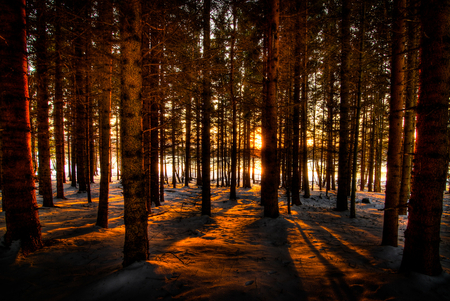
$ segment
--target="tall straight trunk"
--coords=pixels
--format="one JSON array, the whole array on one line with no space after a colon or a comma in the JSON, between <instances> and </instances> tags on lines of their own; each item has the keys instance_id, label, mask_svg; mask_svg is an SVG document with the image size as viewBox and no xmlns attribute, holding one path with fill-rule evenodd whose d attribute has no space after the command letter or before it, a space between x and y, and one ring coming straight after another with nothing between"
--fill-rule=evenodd
<instances>
[{"instance_id":1,"label":"tall straight trunk","mask_svg":"<svg viewBox=\"0 0 450 301\"><path fill-rule=\"evenodd\" d=\"M414 109L417 101L417 80L418 76L417 67L417 57L418 53L416 49L418 46L418 35L417 24L414 22L408 22L408 55L407 62L406 83L405 116L404 122L403 145L402 180L401 180L399 202L399 215L407 215L407 202L410 196L412 161L412 157L414 150L415 115ZM408 18L417 21L417 10L415 2L409 0L408 14L409 14Z\"/></svg>"},{"instance_id":2,"label":"tall straight trunk","mask_svg":"<svg viewBox=\"0 0 450 301\"><path fill-rule=\"evenodd\" d=\"M375 136L376 138L375 131L376 133L375 128L376 124L373 109L372 110L371 114L372 122L372 126L370 134L370 142L369 146L370 146L369 150L368 175L368 192L372 192L373 190L374 175L375 147Z\"/></svg>"},{"instance_id":3,"label":"tall straight trunk","mask_svg":"<svg viewBox=\"0 0 450 301\"><path fill-rule=\"evenodd\" d=\"M293 115L292 117L293 133L292 166L292 181L291 185L292 199L292 203L295 205L301 205L300 196L299 152L300 136L299 128L300 124L300 87L301 59L301 42L302 36L300 31L301 27L301 19L299 16L296 21L299 29L296 36L295 41L295 48L294 75L293 100ZM301 12L299 7L298 8L299 15ZM298 2L298 7L301 4Z\"/></svg>"},{"instance_id":4,"label":"tall straight trunk","mask_svg":"<svg viewBox=\"0 0 450 301\"><path fill-rule=\"evenodd\" d=\"M187 98L186 111L186 137L185 158L186 156L185 165L185 187L189 187L189 184L191 176L190 172L191 158L191 122L192 114L191 101L191 97L189 94Z\"/></svg>"},{"instance_id":5,"label":"tall straight trunk","mask_svg":"<svg viewBox=\"0 0 450 301\"><path fill-rule=\"evenodd\" d=\"M202 182L201 163L201 114L200 116L201 108L199 96L195 98L196 108L196 185L201 186Z\"/></svg>"},{"instance_id":6,"label":"tall straight trunk","mask_svg":"<svg viewBox=\"0 0 450 301\"><path fill-rule=\"evenodd\" d=\"M74 41L75 55L75 87L76 93L75 116L75 124L76 162L76 172L79 192L86 192L87 188L86 182L85 163L85 151L86 137L85 133L86 127L86 109L84 85L84 75L86 71L83 53L83 37L80 35L75 35ZM75 1L75 13L79 16L84 16L84 3L80 1ZM78 21L75 26L76 28L75 32L83 32L85 29L82 22Z\"/></svg>"},{"instance_id":7,"label":"tall straight trunk","mask_svg":"<svg viewBox=\"0 0 450 301\"><path fill-rule=\"evenodd\" d=\"M54 112L54 129L55 143L56 165L56 182L57 193L56 198L65 199L63 183L65 182L65 176L64 172L65 166L64 143L64 121L63 110L64 104L63 97L62 74L62 45L61 19L60 15L61 11L61 0L56 0L56 8L57 12L55 28L55 50L56 54L55 61L55 89Z\"/></svg>"},{"instance_id":8,"label":"tall straight trunk","mask_svg":"<svg viewBox=\"0 0 450 301\"><path fill-rule=\"evenodd\" d=\"M177 181L176 174L176 122L175 113L176 115L175 108L175 104L173 99L171 103L172 121L172 128L171 132L172 148L171 146L172 154L172 182L173 188L176 188Z\"/></svg>"},{"instance_id":9,"label":"tall straight trunk","mask_svg":"<svg viewBox=\"0 0 450 301\"><path fill-rule=\"evenodd\" d=\"M165 122L164 118L165 110L165 104L163 101L160 105L160 116L159 114L160 120L160 173L160 203L165 202L164 195L165 173L164 174L165 160Z\"/></svg>"},{"instance_id":10,"label":"tall straight trunk","mask_svg":"<svg viewBox=\"0 0 450 301\"><path fill-rule=\"evenodd\" d=\"M150 26L150 2L145 2L142 7L144 20L142 38L142 44L141 48L142 54L142 88L143 110L143 157L144 179L144 189L147 208L148 213L151 214L151 200L150 159L151 145L150 141L151 123L151 90L153 89L151 81L151 63L152 65L150 50L150 37L151 33Z\"/></svg>"},{"instance_id":11,"label":"tall straight trunk","mask_svg":"<svg viewBox=\"0 0 450 301\"><path fill-rule=\"evenodd\" d=\"M401 267L405 271L413 271L434 276L440 275L442 271L439 252L441 219L443 208L443 193L445 189L448 164L448 135L447 128L449 115L448 111L450 92L450 51L448 44L450 37L450 25L448 17L450 13L450 0L445 0L439 1L422 1L420 6L422 30L421 54L420 91L417 109L417 140L415 157L411 198L409 204L408 226L405 235L405 244Z\"/></svg>"},{"instance_id":12,"label":"tall straight trunk","mask_svg":"<svg viewBox=\"0 0 450 301\"><path fill-rule=\"evenodd\" d=\"M5 204L6 210L5 216L6 226L5 242L8 247L15 240L20 240L22 253L26 255L39 249L43 246L41 238L41 229L35 192L35 186L31 152L31 138L29 101L27 75L26 36L26 1L0 1L0 36L2 37L0 51L0 87L0 101L2 128L2 140L3 164L2 169L5 174L2 193L2 200Z\"/></svg>"},{"instance_id":13,"label":"tall straight trunk","mask_svg":"<svg viewBox=\"0 0 450 301\"><path fill-rule=\"evenodd\" d=\"M144 261L148 259L149 246L148 241L148 229L147 214L144 193L142 159L142 137L141 133L142 107L141 93L142 89L141 62L141 2L137 0L121 1L121 51L122 59L121 90L122 114L123 118L122 122L121 133L123 144L122 160L123 164L123 176L124 210L125 232L124 258L123 265L127 266L137 261Z\"/></svg>"},{"instance_id":14,"label":"tall straight trunk","mask_svg":"<svg viewBox=\"0 0 450 301\"><path fill-rule=\"evenodd\" d=\"M307 135L308 101L308 37L308 33L307 18L308 12L307 1L302 1L302 21L303 25L302 38L302 46L303 50L302 65L303 72L302 73L302 97L301 101L302 109L301 121L302 135L302 162L304 198L310 198L310 192L308 170L308 156Z\"/></svg>"},{"instance_id":15,"label":"tall straight trunk","mask_svg":"<svg viewBox=\"0 0 450 301\"><path fill-rule=\"evenodd\" d=\"M160 34L158 20L154 13L151 18L157 21L153 23L153 28L151 31L151 53L150 80L152 92L151 103L151 118L150 122L151 127L150 138L151 149L150 156L150 184L151 202L156 206L160 206L159 193L159 175L158 164L159 144L158 131L159 113L158 115L160 100L159 102L160 92L160 83L159 68L161 61L161 55L162 51L160 45Z\"/></svg>"},{"instance_id":16,"label":"tall straight trunk","mask_svg":"<svg viewBox=\"0 0 450 301\"><path fill-rule=\"evenodd\" d=\"M360 191L364 191L365 187L366 179L366 171L365 173L366 167L366 126L367 120L366 115L367 117L365 106L363 108L363 119L361 135L362 139L361 140L361 155L360 176Z\"/></svg>"},{"instance_id":17,"label":"tall straight trunk","mask_svg":"<svg viewBox=\"0 0 450 301\"><path fill-rule=\"evenodd\" d=\"M378 114L377 133L376 131L377 137L376 139L377 143L376 148L375 169L375 173L374 192L381 192L381 174L382 170L381 168L382 164L383 144L383 138L384 134L383 131L385 123L383 114L381 113L382 114ZM381 103L381 99L380 97L380 101Z\"/></svg>"},{"instance_id":18,"label":"tall straight trunk","mask_svg":"<svg viewBox=\"0 0 450 301\"><path fill-rule=\"evenodd\" d=\"M348 202L347 198L348 194L347 188L349 183L349 176L348 161L347 159L349 155L349 117L350 95L350 52L351 48L350 37L350 16L352 0L343 0L342 14L341 33L342 38L341 45L341 87L340 96L341 100L340 107L339 149L338 176L338 188L336 206L337 211L343 211L348 209Z\"/></svg>"},{"instance_id":19,"label":"tall straight trunk","mask_svg":"<svg viewBox=\"0 0 450 301\"><path fill-rule=\"evenodd\" d=\"M352 179L350 207L350 218L356 218L356 192L357 160L358 151L359 131L360 122L361 106L361 97L363 65L364 40L365 30L365 3L362 1L361 8L360 31L359 64L357 90L357 97L355 125L354 137L353 160ZM363 183L363 173L361 173L361 183ZM364 143L364 141L361 142Z\"/></svg>"},{"instance_id":20,"label":"tall straight trunk","mask_svg":"<svg viewBox=\"0 0 450 301\"><path fill-rule=\"evenodd\" d=\"M278 30L279 24L279 0L269 0L269 17L267 21L268 31L267 81L267 97L264 104L262 121L263 155L262 167L263 171L261 187L261 200L264 205L264 216L274 218L279 216L278 195L278 184L277 147L277 94L278 68L279 64L278 60L279 44Z\"/></svg>"},{"instance_id":21,"label":"tall straight trunk","mask_svg":"<svg viewBox=\"0 0 450 301\"><path fill-rule=\"evenodd\" d=\"M102 63L100 65L101 71L102 88L99 100L100 137L101 144L100 147L100 190L98 212L96 225L104 228L108 228L108 207L110 172L111 168L110 163L111 128L110 124L111 114L112 78L112 61L111 57L112 47L111 25L113 21L113 9L111 1L107 0L102 0L100 3L99 12L100 24L103 33L100 45L100 54Z\"/></svg>"},{"instance_id":22,"label":"tall straight trunk","mask_svg":"<svg viewBox=\"0 0 450 301\"><path fill-rule=\"evenodd\" d=\"M39 192L43 197L43 206L48 207L54 207L53 200L51 177L50 162L49 124L49 108L48 77L48 65L47 45L46 20L47 10L44 1L39 1L37 8L37 31L36 48L37 70L38 83L37 98L38 154L39 166L38 170L39 180Z\"/></svg>"},{"instance_id":23,"label":"tall straight trunk","mask_svg":"<svg viewBox=\"0 0 450 301\"><path fill-rule=\"evenodd\" d=\"M402 156L401 158L402 141L403 103L404 81L404 40L405 42L404 31L406 0L394 0L393 23L394 21L393 31L392 60L391 83L391 95L389 121L389 137L387 163L386 192L384 218L383 229L382 245L398 246L398 209L400 190Z\"/></svg>"},{"instance_id":24,"label":"tall straight trunk","mask_svg":"<svg viewBox=\"0 0 450 301\"><path fill-rule=\"evenodd\" d=\"M230 56L230 94L232 105L232 138L231 161L231 172L230 195L230 200L237 200L236 192L237 152L237 111L236 98L234 92L234 50L235 46L236 24L236 4L233 0L233 32L231 37Z\"/></svg>"},{"instance_id":25,"label":"tall straight trunk","mask_svg":"<svg viewBox=\"0 0 450 301\"><path fill-rule=\"evenodd\" d=\"M207 63L209 59L210 51L210 18L211 0L204 0L203 25L204 26L203 31L204 35L203 44L204 57L203 84L203 107L202 130L202 215L207 215L211 216L210 180L210 128L211 108L210 73L207 66Z\"/></svg>"},{"instance_id":26,"label":"tall straight trunk","mask_svg":"<svg viewBox=\"0 0 450 301\"><path fill-rule=\"evenodd\" d=\"M334 168L334 164L333 160L334 154L333 132L334 96L334 72L330 68L328 64L329 84L329 93L327 99L327 115L328 119L326 124L327 126L327 145L326 182L326 191L328 192L332 187L332 176Z\"/></svg>"}]
</instances>

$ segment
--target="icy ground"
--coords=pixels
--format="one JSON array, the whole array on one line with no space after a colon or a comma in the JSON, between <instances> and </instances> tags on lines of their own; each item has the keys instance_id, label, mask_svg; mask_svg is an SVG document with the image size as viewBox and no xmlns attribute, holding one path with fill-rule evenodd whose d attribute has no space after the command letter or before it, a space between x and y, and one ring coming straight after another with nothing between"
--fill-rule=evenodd
<instances>
[{"instance_id":1,"label":"icy ground","mask_svg":"<svg viewBox=\"0 0 450 301\"><path fill-rule=\"evenodd\" d=\"M292 207L292 215L288 215L283 189L279 191L281 217L274 219L262 218L262 208L259 204L260 186L256 185L251 189L238 188L238 201L228 201L228 188L212 187L212 217L200 216L201 192L196 186L171 188L166 188L164 205L154 208L149 220L150 259L123 269L121 265L124 239L123 200L120 183L110 184L110 229L95 227L98 199L98 184L93 184L93 203L88 205L86 193L79 193L67 183L65 187L67 200L54 199L57 208L38 208L46 247L25 258L18 253L19 244L15 243L9 250L0 245L0 301L74 300L258 300L450 300L450 200L446 194L441 232L441 260L444 270L441 276L432 277L416 274L397 274L401 259L406 218L401 216L399 233L401 245L397 248L380 246L383 216L384 193L358 193L357 219L350 219L347 212L334 212L335 198L333 193L326 197L324 191L313 191L311 199L302 199L303 205ZM5 214L0 212L0 237L5 233ZM370 198L370 204L361 204L361 198ZM42 197L37 201L42 207Z\"/></svg>"}]
</instances>

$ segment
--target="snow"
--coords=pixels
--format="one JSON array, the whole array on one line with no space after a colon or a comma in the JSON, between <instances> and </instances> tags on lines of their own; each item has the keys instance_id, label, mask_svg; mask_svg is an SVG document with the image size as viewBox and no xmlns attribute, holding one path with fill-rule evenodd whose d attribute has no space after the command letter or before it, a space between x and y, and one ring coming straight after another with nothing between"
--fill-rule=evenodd
<instances>
[{"instance_id":1,"label":"snow","mask_svg":"<svg viewBox=\"0 0 450 301\"><path fill-rule=\"evenodd\" d=\"M401 262L406 217L399 217L399 247L380 246L383 216L384 193L357 192L357 219L350 219L347 212L335 212L335 192L313 191L310 199L302 199L303 206L292 206L292 214L288 216L284 190L279 193L281 216L275 219L263 218L260 201L260 185L254 185L251 189L237 188L238 201L228 201L229 188L212 186L212 217L200 216L201 190L193 184L189 187L166 188L164 205L153 209L149 219L150 257L148 261L137 263L122 269L124 233L122 188L119 182L110 184L109 228L105 229L95 226L99 191L98 183L92 185L93 204L87 204L87 193L77 193L76 189L65 183L66 200L55 199L56 208L42 208L42 198L38 197L40 219L45 247L25 258L19 253L20 243L15 241L8 250L0 240L0 289L3 300L270 300L450 300L450 203L449 196L445 195L441 234L441 262L445 271L439 276L431 277L413 273L401 274L397 272ZM0 237L5 233L5 214L0 212ZM361 203L362 198L370 198L370 204Z\"/></svg>"}]
</instances>

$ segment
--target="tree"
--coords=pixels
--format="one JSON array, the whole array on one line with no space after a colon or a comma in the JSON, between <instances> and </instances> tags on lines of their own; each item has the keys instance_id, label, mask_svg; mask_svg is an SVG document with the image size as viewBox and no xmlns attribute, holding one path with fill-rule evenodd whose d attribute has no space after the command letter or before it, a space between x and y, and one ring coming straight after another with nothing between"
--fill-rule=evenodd
<instances>
[{"instance_id":1,"label":"tree","mask_svg":"<svg viewBox=\"0 0 450 301\"><path fill-rule=\"evenodd\" d=\"M422 28L421 54L420 93L417 108L417 141L414 160L413 176L407 229L405 233L405 244L401 266L402 271L414 271L430 275L439 275L442 271L439 253L441 219L448 162L448 143L447 128L449 115L448 110L448 103L450 95L450 50L448 43L450 36L450 25L448 16L450 15L450 0L441 0L437 1L421 1L420 16Z\"/></svg>"},{"instance_id":2,"label":"tree","mask_svg":"<svg viewBox=\"0 0 450 301\"><path fill-rule=\"evenodd\" d=\"M211 0L204 0L204 11L203 15L204 29L203 50L204 55L203 84L203 94L202 92L203 106L202 131L202 206L202 215L211 215L210 181L210 130L211 102L210 80L209 75L210 75L209 68L207 65L207 60L210 54L210 12Z\"/></svg>"},{"instance_id":3,"label":"tree","mask_svg":"<svg viewBox=\"0 0 450 301\"><path fill-rule=\"evenodd\" d=\"M264 206L264 216L274 218L279 216L278 197L278 183L279 173L277 163L277 87L278 75L279 27L279 0L269 0L269 10L267 24L268 49L267 62L267 96L264 103L262 121L262 138L263 142L262 151L262 166L263 172L261 186L261 201Z\"/></svg>"},{"instance_id":4,"label":"tree","mask_svg":"<svg viewBox=\"0 0 450 301\"><path fill-rule=\"evenodd\" d=\"M111 36L111 27L113 20L113 8L110 0L101 0L99 8L99 23L103 39L100 43L100 50L101 62L100 69L102 82L101 87L101 92L99 100L100 138L101 136L100 159L100 190L98 212L97 221L96 225L106 228L108 227L108 204L109 192L110 168L110 149L111 137L110 139L111 129L110 123L111 115L111 107L112 85L111 79L112 75L112 62L111 53L112 49Z\"/></svg>"},{"instance_id":5,"label":"tree","mask_svg":"<svg viewBox=\"0 0 450 301\"><path fill-rule=\"evenodd\" d=\"M148 259L148 248L147 213L144 194L144 189L142 161L142 131L141 127L142 113L142 105L141 92L142 88L141 43L142 33L141 24L141 2L138 0L122 1L120 6L121 24L121 63L122 67L121 82L122 94L121 98L122 110L122 124L121 128L122 144L122 159L123 167L122 172L124 199L125 240L123 265L128 266L134 262Z\"/></svg>"},{"instance_id":6,"label":"tree","mask_svg":"<svg viewBox=\"0 0 450 301\"><path fill-rule=\"evenodd\" d=\"M339 140L338 185L337 199L336 206L336 210L343 211L348 209L348 203L347 199L348 193L347 189L349 181L349 172L347 159L349 155L349 130L350 80L350 52L351 48L350 39L350 18L351 4L352 0L343 0L342 13L341 35L342 37L341 48L341 88L340 117Z\"/></svg>"},{"instance_id":7,"label":"tree","mask_svg":"<svg viewBox=\"0 0 450 301\"><path fill-rule=\"evenodd\" d=\"M65 199L63 183L65 182L65 174L64 170L65 165L64 146L64 111L63 88L62 81L63 83L62 68L62 49L63 37L61 27L61 18L62 9L61 0L57 0L56 3L56 12L57 14L55 22L55 50L56 54L55 63L55 89L54 112L54 121L56 164L56 175L57 185L56 183L57 193L56 198Z\"/></svg>"},{"instance_id":8,"label":"tree","mask_svg":"<svg viewBox=\"0 0 450 301\"><path fill-rule=\"evenodd\" d=\"M406 0L394 0L393 20L394 24L393 29L392 57L391 72L391 94L389 118L389 134L386 185L386 192L384 218L383 229L382 245L398 246L398 209L400 190L402 157L401 156L403 111L404 75L404 44L405 38L404 31L404 17L406 5Z\"/></svg>"},{"instance_id":9,"label":"tree","mask_svg":"<svg viewBox=\"0 0 450 301\"><path fill-rule=\"evenodd\" d=\"M47 207L54 207L51 181L50 160L49 126L49 117L48 66L48 60L46 22L47 10L45 1L37 1L37 38L36 42L37 72L38 87L37 92L37 99L38 143L38 157L39 165L38 169L39 181L39 192L43 197L43 205Z\"/></svg>"},{"instance_id":10,"label":"tree","mask_svg":"<svg viewBox=\"0 0 450 301\"><path fill-rule=\"evenodd\" d=\"M31 137L27 72L26 39L26 16L25 12L26 0L20 1L0 1L0 58L0 71L0 99L2 118L2 141L3 163L2 170L5 175L3 183L2 199L5 204L6 211L5 215L7 231L5 235L6 245L10 245L14 240L21 240L22 252L26 255L42 247L41 230L35 193L35 184L31 153Z\"/></svg>"}]
</instances>

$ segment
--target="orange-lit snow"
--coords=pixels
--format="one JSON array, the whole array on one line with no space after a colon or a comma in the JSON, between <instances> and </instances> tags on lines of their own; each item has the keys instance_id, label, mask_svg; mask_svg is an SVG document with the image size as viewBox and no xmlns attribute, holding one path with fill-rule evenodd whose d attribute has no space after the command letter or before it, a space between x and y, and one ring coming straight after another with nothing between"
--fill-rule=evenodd
<instances>
[{"instance_id":1,"label":"orange-lit snow","mask_svg":"<svg viewBox=\"0 0 450 301\"><path fill-rule=\"evenodd\" d=\"M449 198L446 194L442 228L441 261L445 271L440 277L431 277L415 274L402 275L397 273L401 258L406 217L400 217L399 248L380 246L384 201L384 193L357 192L357 219L348 219L348 212L332 211L335 204L334 193L327 197L324 192L313 191L311 199L302 199L303 205L292 207L292 215L288 215L283 190L279 194L281 217L274 219L262 218L262 208L259 204L260 187L256 184L250 189L238 188L238 202L228 201L229 189L212 185L212 217L200 216L201 192L196 186L171 188L166 189L165 202L160 208L153 208L149 221L150 257L147 262L136 263L124 269L121 265L124 236L123 200L120 183L111 183L109 230L95 226L98 197L98 184L93 184L93 204L87 204L86 193L79 194L67 184L66 189L67 200L55 199L56 208L40 208L39 213L46 247L25 258L17 254L18 244L14 244L9 251L0 246L0 284L1 300L246 300L385 300L389 299L408 300L443 300L450 295L450 267ZM0 236L5 233L5 219L3 211L0 215ZM359 201L367 196L371 203L363 204ZM38 203L42 204L42 198L38 197Z\"/></svg>"}]
</instances>

